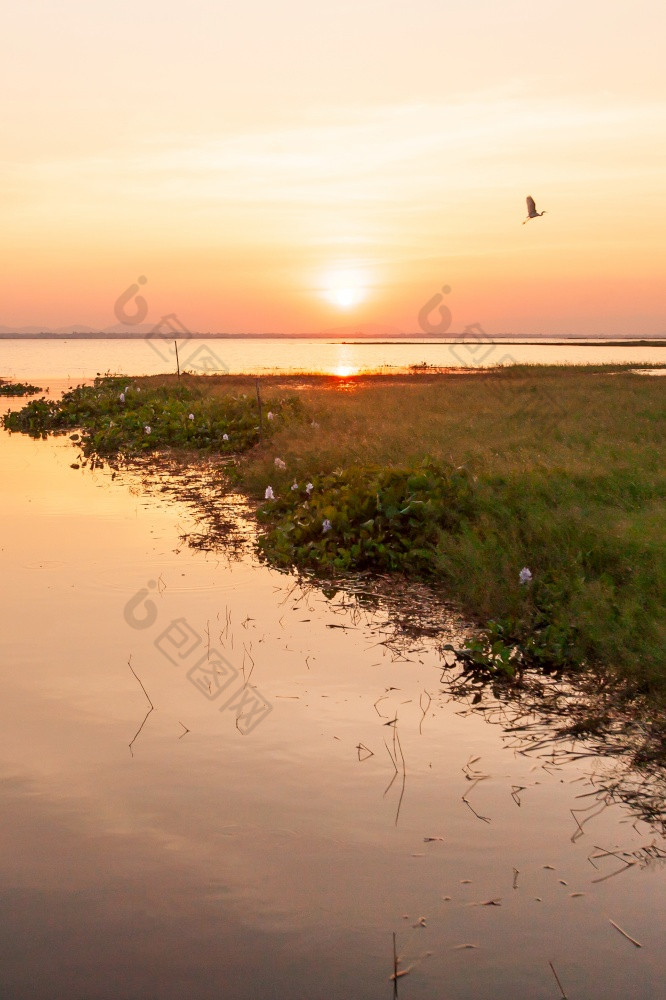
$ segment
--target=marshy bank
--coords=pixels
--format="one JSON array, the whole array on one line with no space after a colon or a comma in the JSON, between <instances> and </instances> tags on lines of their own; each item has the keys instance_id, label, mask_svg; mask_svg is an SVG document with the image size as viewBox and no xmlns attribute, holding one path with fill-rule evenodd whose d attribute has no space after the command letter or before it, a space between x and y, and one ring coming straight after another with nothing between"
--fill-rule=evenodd
<instances>
[{"instance_id":1,"label":"marshy bank","mask_svg":"<svg viewBox=\"0 0 666 1000\"><path fill-rule=\"evenodd\" d=\"M580 676L604 692L605 710L591 711L589 726L602 727L612 705L640 716L655 756L664 753L661 721L666 705L666 474L663 464L666 410L662 380L641 377L628 368L593 366L586 368L513 368L452 374L426 371L407 376L303 377L184 376L139 378L107 377L66 394L60 402L37 400L5 418L5 427L38 435L67 432L84 453L80 463L142 458L150 464L168 456L193 470L203 458L213 465L218 498L202 497L217 525L217 541L230 537L223 494L244 494L258 515L260 554L270 565L342 581L348 574L383 575L432 584L477 625L457 656L470 673L493 682L521 683L527 670Z\"/></svg>"}]
</instances>

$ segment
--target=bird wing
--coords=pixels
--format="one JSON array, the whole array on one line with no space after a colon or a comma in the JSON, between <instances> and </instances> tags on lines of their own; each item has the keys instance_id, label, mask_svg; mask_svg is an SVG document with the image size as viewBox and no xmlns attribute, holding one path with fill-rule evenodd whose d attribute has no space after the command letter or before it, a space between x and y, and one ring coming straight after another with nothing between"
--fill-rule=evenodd
<instances>
[{"instance_id":1,"label":"bird wing","mask_svg":"<svg viewBox=\"0 0 666 1000\"><path fill-rule=\"evenodd\" d=\"M531 216L536 213L536 207L535 202L532 196L527 196L526 202L527 204L528 215Z\"/></svg>"}]
</instances>

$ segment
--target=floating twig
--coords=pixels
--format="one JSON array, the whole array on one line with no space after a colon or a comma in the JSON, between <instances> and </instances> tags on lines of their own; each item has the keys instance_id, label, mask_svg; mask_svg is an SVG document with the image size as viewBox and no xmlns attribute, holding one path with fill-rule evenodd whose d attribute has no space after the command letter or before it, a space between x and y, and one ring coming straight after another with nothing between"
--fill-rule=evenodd
<instances>
[{"instance_id":1,"label":"floating twig","mask_svg":"<svg viewBox=\"0 0 666 1000\"><path fill-rule=\"evenodd\" d=\"M465 796L462 796L462 800L479 820L489 823L491 822L491 819L478 813L468 801Z\"/></svg>"},{"instance_id":2,"label":"floating twig","mask_svg":"<svg viewBox=\"0 0 666 1000\"><path fill-rule=\"evenodd\" d=\"M154 709L154 706L143 684L131 665L131 653L128 662L127 660L129 668L141 687L144 694L150 706L142 722L129 745L130 754L133 756L133 745L143 729L148 718Z\"/></svg>"},{"instance_id":3,"label":"floating twig","mask_svg":"<svg viewBox=\"0 0 666 1000\"><path fill-rule=\"evenodd\" d=\"M247 655L252 665L245 683L248 684L252 674L255 666L255 662L251 655L250 651L246 647L243 642L243 648L244 652L243 657L243 674L245 677L244 663L245 665L245 656ZM250 640L250 649L253 643Z\"/></svg>"},{"instance_id":4,"label":"floating twig","mask_svg":"<svg viewBox=\"0 0 666 1000\"><path fill-rule=\"evenodd\" d=\"M419 734L422 735L422 726L426 716L426 714L432 702L432 697L429 692L424 690L419 697L419 706L422 712L422 716L419 723ZM427 696L428 700L427 705L426 703L425 709L422 704L422 699L424 694Z\"/></svg>"},{"instance_id":5,"label":"floating twig","mask_svg":"<svg viewBox=\"0 0 666 1000\"><path fill-rule=\"evenodd\" d=\"M131 756L134 756L133 751L133 745L143 729L148 718L154 709L152 705L147 711L145 716L141 724L130 743L128 744L130 751Z\"/></svg>"},{"instance_id":6,"label":"floating twig","mask_svg":"<svg viewBox=\"0 0 666 1000\"><path fill-rule=\"evenodd\" d=\"M388 695L384 694L378 698L373 707L374 707L378 715L382 718L386 718L387 717L381 714L376 706L382 701L388 699Z\"/></svg>"},{"instance_id":7,"label":"floating twig","mask_svg":"<svg viewBox=\"0 0 666 1000\"><path fill-rule=\"evenodd\" d=\"M151 710L155 708L142 682L136 673L134 669L131 664L131 653L127 662L130 669L135 678L140 685L145 696L146 697L151 708Z\"/></svg>"},{"instance_id":8,"label":"floating twig","mask_svg":"<svg viewBox=\"0 0 666 1000\"><path fill-rule=\"evenodd\" d=\"M399 750L402 763L402 786L396 813L395 824L397 826L402 803L405 791L406 781L406 764L397 728L397 714L396 716L394 730L394 750L396 742ZM396 761L397 759L397 751L396 753Z\"/></svg>"},{"instance_id":9,"label":"floating twig","mask_svg":"<svg viewBox=\"0 0 666 1000\"><path fill-rule=\"evenodd\" d=\"M521 801L518 793L526 789L526 786L512 785L511 797L512 797L517 806L521 807Z\"/></svg>"},{"instance_id":10,"label":"floating twig","mask_svg":"<svg viewBox=\"0 0 666 1000\"><path fill-rule=\"evenodd\" d=\"M553 965L552 961L549 961L549 964L556 980L561 993L562 1000L568 1000L568 999L561 983Z\"/></svg>"},{"instance_id":11,"label":"floating twig","mask_svg":"<svg viewBox=\"0 0 666 1000\"><path fill-rule=\"evenodd\" d=\"M627 870L631 867L637 863L632 861L633 862L625 862L625 867L623 868L617 869L610 873L604 876L592 879L592 883L599 883L611 878Z\"/></svg>"},{"instance_id":12,"label":"floating twig","mask_svg":"<svg viewBox=\"0 0 666 1000\"><path fill-rule=\"evenodd\" d=\"M641 948L642 944L632 937L615 922L609 918L609 921L611 925L637 948Z\"/></svg>"}]
</instances>

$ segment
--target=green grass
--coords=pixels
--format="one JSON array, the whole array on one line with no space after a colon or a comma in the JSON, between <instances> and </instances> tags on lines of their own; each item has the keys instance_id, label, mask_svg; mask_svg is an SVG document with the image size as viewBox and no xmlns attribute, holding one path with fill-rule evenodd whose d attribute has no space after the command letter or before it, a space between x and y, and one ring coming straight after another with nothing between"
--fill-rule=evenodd
<instances>
[{"instance_id":1,"label":"green grass","mask_svg":"<svg viewBox=\"0 0 666 1000\"><path fill-rule=\"evenodd\" d=\"M10 383L0 378L0 396L13 397L19 397L27 395L34 395L42 391L39 387L25 383Z\"/></svg>"},{"instance_id":2,"label":"green grass","mask_svg":"<svg viewBox=\"0 0 666 1000\"><path fill-rule=\"evenodd\" d=\"M511 675L532 664L546 671L597 669L629 691L666 707L666 473L664 469L666 381L617 368L597 368L515 368L466 374L331 379L323 377L263 378L264 409L275 413L259 442L254 379L239 377L108 379L66 395L61 405L36 400L5 418L7 428L39 434L82 426L88 452L130 454L165 447L236 455L233 482L258 502L261 556L277 566L307 568L327 576L353 571L388 571L437 583L479 626L463 654L468 664L494 675ZM529 567L533 579L521 585L521 568ZM270 485L276 500L263 499ZM126 384L125 403L118 399Z\"/></svg>"},{"instance_id":3,"label":"green grass","mask_svg":"<svg viewBox=\"0 0 666 1000\"><path fill-rule=\"evenodd\" d=\"M96 379L93 386L80 386L64 394L59 402L42 398L30 402L19 410L4 415L4 427L11 431L19 431L39 437L81 428L81 444L86 454L99 456L134 455L166 448L236 454L254 446L260 439L258 404L255 393L242 392L208 396L196 379L185 377L173 384L161 384L160 380L134 379L109 376ZM297 405L295 401L267 400L265 409L286 416L285 407ZM263 414L262 434L269 438L273 425Z\"/></svg>"},{"instance_id":4,"label":"green grass","mask_svg":"<svg viewBox=\"0 0 666 1000\"><path fill-rule=\"evenodd\" d=\"M240 465L243 484L259 499L269 484L278 499L263 503L259 514L266 529L260 545L266 558L281 565L307 565L323 573L357 569L387 569L440 582L465 611L482 624L474 649L490 668L511 673L530 663L548 670L600 667L636 691L663 699L666 693L666 473L663 469L666 385L662 379L600 370L514 368L499 372L425 380L367 381L342 390L309 389L300 395L315 424L278 429L270 447L246 456ZM522 586L518 574L525 565L532 571L533 581ZM287 464L283 472L271 465L274 454ZM309 498L303 491L307 482L314 484Z\"/></svg>"}]
</instances>

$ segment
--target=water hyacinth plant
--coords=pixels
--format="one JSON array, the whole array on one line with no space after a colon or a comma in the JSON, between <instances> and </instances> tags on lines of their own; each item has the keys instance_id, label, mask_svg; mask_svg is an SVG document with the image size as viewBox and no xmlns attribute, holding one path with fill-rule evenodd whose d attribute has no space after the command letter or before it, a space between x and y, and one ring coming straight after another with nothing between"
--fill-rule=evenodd
<instances>
[{"instance_id":1,"label":"water hyacinth plant","mask_svg":"<svg viewBox=\"0 0 666 1000\"><path fill-rule=\"evenodd\" d=\"M620 676L641 696L657 690L666 706L666 580L663 380L590 369L533 371L519 368L465 377L401 381L373 377L349 390L331 392L331 383L302 386L267 376L277 395L258 399L252 377L204 378L157 376L134 381L106 378L67 394L59 404L40 399L5 417L5 426L39 436L82 428L76 442L88 452L132 454L171 448L234 456L234 462L224 463L224 479L260 502L260 552L274 565L323 575L390 572L434 582L478 627L465 661L476 669L485 661L492 676L518 676L528 662L548 671L595 665ZM555 394L561 401L555 422L549 403ZM523 408L525 398L541 404Z\"/></svg>"},{"instance_id":2,"label":"water hyacinth plant","mask_svg":"<svg viewBox=\"0 0 666 1000\"><path fill-rule=\"evenodd\" d=\"M13 383L0 379L0 396L13 397L19 397L29 395L34 395L42 391L39 387L26 383Z\"/></svg>"},{"instance_id":3,"label":"water hyacinth plant","mask_svg":"<svg viewBox=\"0 0 666 1000\"><path fill-rule=\"evenodd\" d=\"M354 466L314 477L305 489L287 489L268 507L260 507L258 516L265 529L258 543L262 556L277 566L306 568L326 577L347 572L395 572L441 585L483 623L463 655L465 664L486 664L489 676L515 677L528 664L550 672L616 661L644 674L647 662L640 651L659 644L658 586L645 593L642 577L654 564L637 539L623 542L609 536L601 522L593 527L582 513L575 516L567 505L558 513L558 499L567 497L570 486L560 471L479 477L465 469L429 460L410 467ZM527 551L535 554L532 569L521 563ZM638 630L633 622L640 613L642 624Z\"/></svg>"},{"instance_id":4,"label":"water hyacinth plant","mask_svg":"<svg viewBox=\"0 0 666 1000\"><path fill-rule=\"evenodd\" d=\"M125 378L107 376L96 379L92 386L80 386L64 394L60 401L42 399L30 401L23 409L5 414L4 425L9 431L19 431L43 438L49 433L64 433L74 428L81 428L81 444L85 453L108 456L120 453L129 455L167 447L201 451L240 452L257 445L260 437L256 402L249 396L230 393L213 397L208 396L192 381L167 386L146 384L143 388L125 384ZM290 403L289 399L271 401L276 415L281 413Z\"/></svg>"},{"instance_id":5,"label":"water hyacinth plant","mask_svg":"<svg viewBox=\"0 0 666 1000\"><path fill-rule=\"evenodd\" d=\"M259 514L267 524L268 530L260 542L264 553L280 564L310 565L325 570L363 569L415 571L429 576L436 571L436 544L439 533L461 517L471 497L469 479L461 470L446 477L441 469L426 463L418 469L351 469L330 474L308 483L303 491L293 489L271 507L270 513L260 510Z\"/></svg>"}]
</instances>

